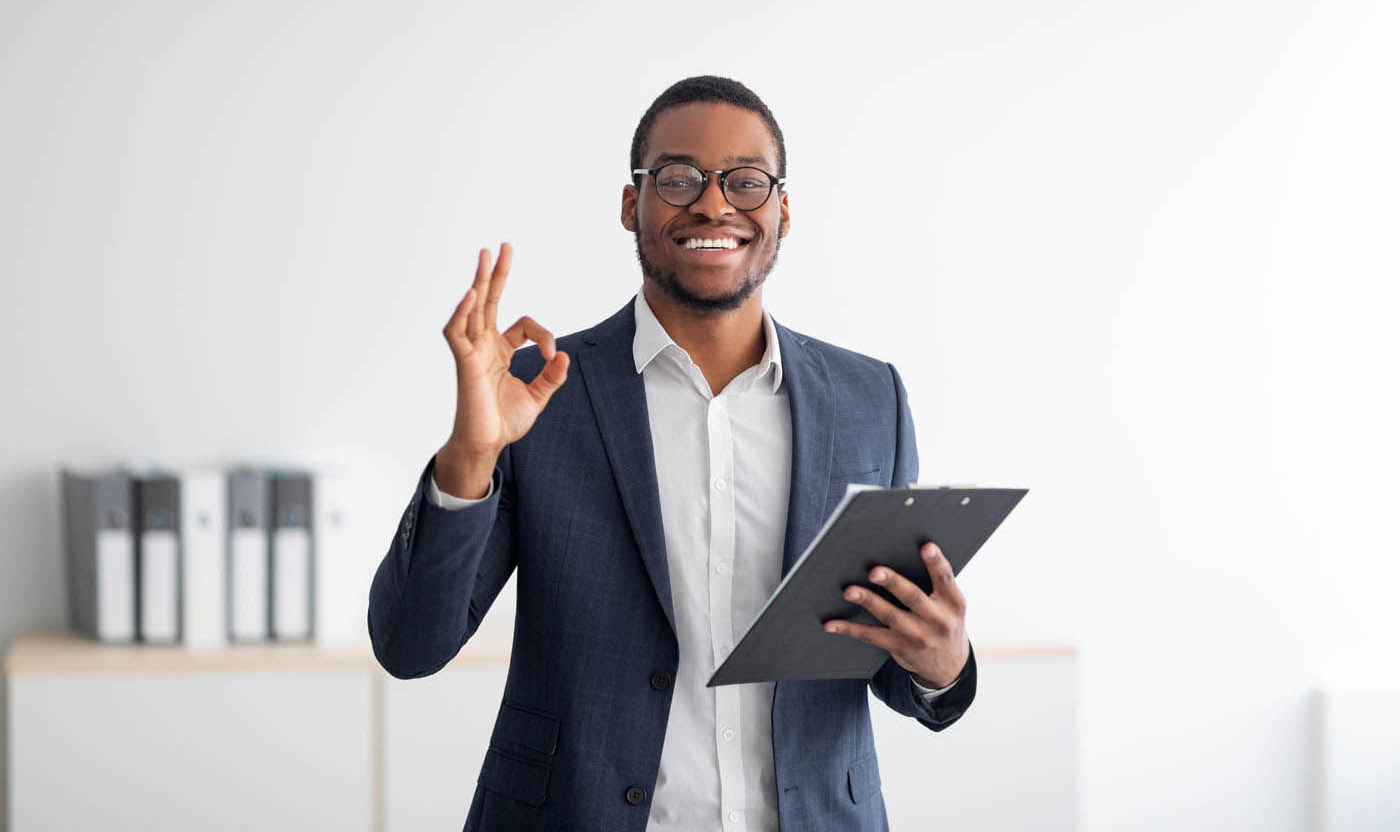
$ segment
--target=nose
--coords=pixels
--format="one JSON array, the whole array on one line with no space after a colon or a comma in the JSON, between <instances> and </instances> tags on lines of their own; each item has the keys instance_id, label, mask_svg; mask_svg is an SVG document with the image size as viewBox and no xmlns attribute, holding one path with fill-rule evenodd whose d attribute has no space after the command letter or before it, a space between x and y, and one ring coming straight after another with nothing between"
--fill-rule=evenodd
<instances>
[{"instance_id":1,"label":"nose","mask_svg":"<svg viewBox=\"0 0 1400 832\"><path fill-rule=\"evenodd\" d=\"M712 220L736 212L724 195L718 179L718 174L706 172L706 181L703 189L698 199L688 207L693 214L704 216Z\"/></svg>"}]
</instances>

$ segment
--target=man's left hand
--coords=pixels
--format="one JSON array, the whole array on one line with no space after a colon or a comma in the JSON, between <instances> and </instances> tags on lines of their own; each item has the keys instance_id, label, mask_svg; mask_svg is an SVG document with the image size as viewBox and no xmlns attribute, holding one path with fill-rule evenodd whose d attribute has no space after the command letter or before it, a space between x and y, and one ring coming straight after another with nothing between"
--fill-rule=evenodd
<instances>
[{"instance_id":1,"label":"man's left hand","mask_svg":"<svg viewBox=\"0 0 1400 832\"><path fill-rule=\"evenodd\" d=\"M843 634L886 650L900 666L908 670L919 684L929 688L944 688L957 681L968 659L970 649L964 626L966 601L954 578L951 566L937 545L928 541L921 549L921 555L932 580L932 592L924 593L920 587L886 566L875 566L868 575L871 581L889 592L904 605L902 609L861 585L848 586L843 594L846 599L863 607L886 626L870 626L839 619L825 622L825 632Z\"/></svg>"}]
</instances>

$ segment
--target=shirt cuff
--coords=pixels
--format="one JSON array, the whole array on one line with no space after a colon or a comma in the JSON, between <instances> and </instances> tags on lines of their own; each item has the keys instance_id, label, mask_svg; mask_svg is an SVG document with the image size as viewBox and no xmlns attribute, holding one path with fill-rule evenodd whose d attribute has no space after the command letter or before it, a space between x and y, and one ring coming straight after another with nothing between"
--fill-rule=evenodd
<instances>
[{"instance_id":1,"label":"shirt cuff","mask_svg":"<svg viewBox=\"0 0 1400 832\"><path fill-rule=\"evenodd\" d=\"M910 680L913 687L927 705L939 696L948 691L958 683L962 678L961 673L950 685L938 689L928 688L922 685L915 680L912 673L910 676Z\"/></svg>"},{"instance_id":2,"label":"shirt cuff","mask_svg":"<svg viewBox=\"0 0 1400 832\"><path fill-rule=\"evenodd\" d=\"M447 510L459 510L485 501L491 497L494 491L494 475L492 478L486 495L478 499L461 498L446 493L440 490L433 475L429 479L428 497L435 506Z\"/></svg>"}]
</instances>

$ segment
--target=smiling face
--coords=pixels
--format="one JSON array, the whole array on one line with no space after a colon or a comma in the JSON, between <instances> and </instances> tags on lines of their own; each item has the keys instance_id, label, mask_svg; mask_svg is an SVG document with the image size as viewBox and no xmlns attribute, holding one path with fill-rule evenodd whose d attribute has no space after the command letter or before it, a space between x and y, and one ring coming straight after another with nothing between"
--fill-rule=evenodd
<instances>
[{"instance_id":1,"label":"smiling face","mask_svg":"<svg viewBox=\"0 0 1400 832\"><path fill-rule=\"evenodd\" d=\"M623 189L622 224L634 233L644 279L693 312L708 313L736 309L751 297L775 264L780 238L788 232L787 193L776 188L763 205L751 211L740 211L729 204L718 186L717 176L708 175L705 189L698 200L686 207L675 207L660 199L650 175L640 178L640 187L629 185ZM650 170L671 162L687 162L709 171L748 165L778 175L776 142L759 114L724 102L693 102L665 110L654 120L641 166Z\"/></svg>"}]
</instances>

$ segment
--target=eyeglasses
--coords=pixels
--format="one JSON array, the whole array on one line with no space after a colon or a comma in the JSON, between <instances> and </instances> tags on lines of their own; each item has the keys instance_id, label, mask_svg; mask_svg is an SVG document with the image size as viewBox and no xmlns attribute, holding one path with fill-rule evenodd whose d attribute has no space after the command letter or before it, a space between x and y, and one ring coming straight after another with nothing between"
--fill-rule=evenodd
<instances>
[{"instance_id":1,"label":"eyeglasses","mask_svg":"<svg viewBox=\"0 0 1400 832\"><path fill-rule=\"evenodd\" d=\"M721 191L728 203L738 210L749 211L755 210L765 204L775 187L781 187L786 179L776 177L761 169L753 167L738 167L725 170L706 171L689 163L670 163L654 169L637 169L632 171L633 175L651 175L658 196L667 204L677 207L686 207L696 202L704 192L708 181L708 174L716 174Z\"/></svg>"}]
</instances>

